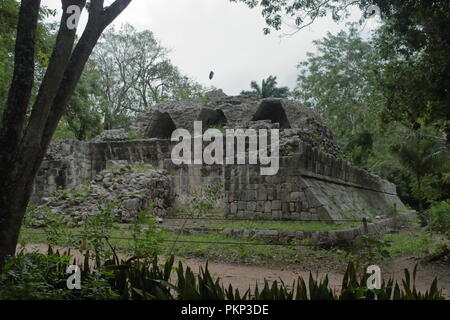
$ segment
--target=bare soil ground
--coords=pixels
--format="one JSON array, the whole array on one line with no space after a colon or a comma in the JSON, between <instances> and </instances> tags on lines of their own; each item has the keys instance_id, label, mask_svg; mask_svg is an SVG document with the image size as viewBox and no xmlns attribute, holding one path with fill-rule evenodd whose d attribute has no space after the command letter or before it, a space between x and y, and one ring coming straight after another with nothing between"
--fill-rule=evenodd
<instances>
[{"instance_id":1,"label":"bare soil ground","mask_svg":"<svg viewBox=\"0 0 450 320\"><path fill-rule=\"evenodd\" d=\"M209 263L209 268L212 274L222 279L224 285L232 284L234 287L244 291L250 287L254 288L256 283L261 287L264 285L264 279L272 281L281 279L285 284L290 285L300 276L305 279L309 279L309 271L297 269L291 267L289 270L264 267L247 266L219 263ZM441 288L446 299L450 299L450 265L423 262L418 265L416 284L418 290L424 292L429 289L435 277L438 277L439 288ZM382 269L382 274L384 279L393 278L399 282L404 278L404 269L406 268L412 271L418 261L410 257L408 258L399 258L388 262ZM328 274L329 282L332 289L340 290L343 274L338 272L325 273L320 271L315 273L313 271L313 276L323 278ZM194 270L198 270L198 268L205 265L205 261L197 260L190 260L186 263Z\"/></svg>"},{"instance_id":2,"label":"bare soil ground","mask_svg":"<svg viewBox=\"0 0 450 320\"><path fill-rule=\"evenodd\" d=\"M230 284L244 293L248 288L254 288L257 283L260 287L264 285L264 278L270 282L281 279L287 285L291 285L300 276L307 280L309 276L309 272L296 267L295 265L290 265L287 269L280 268L253 266L214 262L208 262L209 269L213 275L222 279L224 286L228 286ZM420 291L424 292L429 289L431 284L435 277L438 277L438 283L446 299L450 299L450 263L446 262L431 262L419 261L412 257L403 257L395 259L389 261L382 266L382 274L384 279L393 278L400 282L404 275L404 269L406 268L412 271L415 265L419 262L416 281L416 286ZM339 290L343 275L341 270L337 270L325 273L319 270L312 276L323 277L328 274L330 286L335 290ZM181 259L185 264L191 267L194 272L205 266L206 261L199 259ZM44 244L34 244L26 246L26 251L35 251L46 253L49 247ZM71 251L72 255L78 259L82 258L81 254L76 251ZM65 248L59 248L61 251Z\"/></svg>"}]
</instances>

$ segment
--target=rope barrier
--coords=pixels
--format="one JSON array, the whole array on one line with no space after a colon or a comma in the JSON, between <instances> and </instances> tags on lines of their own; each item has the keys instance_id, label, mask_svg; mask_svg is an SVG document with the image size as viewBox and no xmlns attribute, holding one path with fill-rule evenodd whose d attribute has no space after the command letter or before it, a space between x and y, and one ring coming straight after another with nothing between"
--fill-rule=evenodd
<instances>
[{"instance_id":1,"label":"rope barrier","mask_svg":"<svg viewBox=\"0 0 450 320\"><path fill-rule=\"evenodd\" d=\"M171 251L176 243L204 244L223 245L229 245L262 246L273 246L296 247L317 247L321 244L305 244L297 243L299 244L279 243L264 243L238 242L216 241L205 241L183 240L178 240L184 228L185 223L189 220L231 221L264 222L264 221L281 222L293 222L297 221L304 222L363 222L363 220L346 219L338 220L285 220L265 219L253 220L238 218L203 217L181 216L174 216L170 217L165 217L162 219L171 220L184 220L183 226L179 231L176 239L162 239L159 241L173 243ZM133 240L145 241L145 239L137 239L122 237L105 237L105 239L134 241ZM32 232L28 234L41 235L46 235L46 232ZM72 235L75 237L86 237L86 235ZM219 229L224 231L224 228Z\"/></svg>"},{"instance_id":2,"label":"rope barrier","mask_svg":"<svg viewBox=\"0 0 450 320\"><path fill-rule=\"evenodd\" d=\"M364 223L364 219L360 220L352 219L324 220L317 219L305 220L260 219L256 220L239 218L204 217L181 216L173 216L169 217L163 217L163 219L170 220L184 220L183 227L188 220L219 221L229 221L231 222L236 221L259 222L331 222L355 222ZM184 228L185 227L180 228L180 229L176 239L160 239L161 242L173 243L172 250L176 243L203 244L221 245L248 246L273 246L296 247L319 247L321 244L303 243L292 244L288 243L263 243L241 242L215 241L178 240ZM105 239L118 240L124 240L131 241L135 240L144 241L147 239L142 239L136 238L136 239L124 237L105 237ZM28 232L32 235L46 235L46 232ZM86 235L75 234L74 237L85 238ZM368 245L362 245L365 247L371 247ZM219 230L225 230L223 228Z\"/></svg>"},{"instance_id":3,"label":"rope barrier","mask_svg":"<svg viewBox=\"0 0 450 320\"><path fill-rule=\"evenodd\" d=\"M257 246L273 246L296 247L319 247L321 244L312 244L300 243L296 244L282 243L262 243L240 242L216 241L204 241L188 240L166 239L160 239L161 242L176 243L204 244L223 245L234 245ZM146 241L146 239L138 238L132 239L134 238L120 237L104 237L105 239L112 240L123 240L132 241L137 240L142 241ZM46 235L46 232L32 232L27 234L36 235ZM76 234L72 236L74 237L84 238L85 235ZM363 247L368 247L370 246L363 245Z\"/></svg>"},{"instance_id":4,"label":"rope barrier","mask_svg":"<svg viewBox=\"0 0 450 320\"><path fill-rule=\"evenodd\" d=\"M300 219L296 220L276 219L256 219L234 218L230 218L208 217L203 217L181 216L174 216L170 217L161 217L161 219L166 220L199 220L222 221L231 221L229 222L237 221L260 222L266 222L264 221L271 222L330 222L328 223L335 222L355 222L362 223L362 219L357 220L355 219L344 219L330 220L312 219L308 220L304 219L304 220Z\"/></svg>"}]
</instances>

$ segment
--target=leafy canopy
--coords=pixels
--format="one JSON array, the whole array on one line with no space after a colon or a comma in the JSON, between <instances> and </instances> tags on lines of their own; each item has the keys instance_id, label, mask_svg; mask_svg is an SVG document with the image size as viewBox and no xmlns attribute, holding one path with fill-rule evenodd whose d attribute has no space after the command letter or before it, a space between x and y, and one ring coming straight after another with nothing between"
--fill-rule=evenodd
<instances>
[{"instance_id":1,"label":"leafy canopy","mask_svg":"<svg viewBox=\"0 0 450 320\"><path fill-rule=\"evenodd\" d=\"M242 91L241 94L253 94L263 98L273 97L278 98L284 98L289 96L290 92L288 87L277 87L277 77L271 75L266 79L262 80L261 87L256 81L252 81L250 85L253 90L251 91Z\"/></svg>"}]
</instances>

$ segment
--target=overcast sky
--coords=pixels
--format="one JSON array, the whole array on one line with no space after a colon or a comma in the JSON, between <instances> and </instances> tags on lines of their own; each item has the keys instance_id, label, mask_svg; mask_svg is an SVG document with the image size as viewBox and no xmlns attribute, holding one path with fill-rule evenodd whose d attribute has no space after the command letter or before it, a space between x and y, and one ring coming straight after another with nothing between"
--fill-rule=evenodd
<instances>
[{"instance_id":1,"label":"overcast sky","mask_svg":"<svg viewBox=\"0 0 450 320\"><path fill-rule=\"evenodd\" d=\"M139 30L150 29L163 45L171 50L170 55L171 60L185 74L207 87L212 86L223 89L227 95L239 94L241 90L249 89L250 81L255 80L259 82L270 75L276 75L280 86L295 87L298 62L304 60L308 51L314 51L313 40L322 38L329 31L334 34L345 27L344 23L336 24L328 17L317 21L311 26L291 36L280 38L281 33L263 34L262 29L266 26L259 8L251 9L241 3L232 3L227 0L133 0L129 6L114 23L115 27L128 22ZM60 0L43 0L43 4L55 9L60 9ZM215 71L215 77L211 82L208 77L211 70ZM355 10L353 17L358 20L360 13ZM292 30L284 29L285 33ZM82 28L85 18L80 25Z\"/></svg>"}]
</instances>

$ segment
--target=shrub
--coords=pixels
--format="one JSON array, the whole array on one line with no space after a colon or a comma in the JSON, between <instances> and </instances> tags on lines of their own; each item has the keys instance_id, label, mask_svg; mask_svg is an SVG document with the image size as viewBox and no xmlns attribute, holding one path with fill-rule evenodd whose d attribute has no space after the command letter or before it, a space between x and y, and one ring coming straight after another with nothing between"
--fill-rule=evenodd
<instances>
[{"instance_id":1,"label":"shrub","mask_svg":"<svg viewBox=\"0 0 450 320\"><path fill-rule=\"evenodd\" d=\"M162 267L158 267L156 258L151 264L137 260L127 262L120 267L115 267L119 272L115 278L117 282L112 287L120 293L122 298L140 299L189 300L376 300L442 300L443 296L437 286L436 278L427 292L423 293L418 292L415 286L416 271L417 265L412 274L405 268L405 277L402 281L402 288L392 279L381 284L381 288L372 290L367 288L367 282L369 275L365 273L359 276L353 263L349 264L343 278L342 289L339 293L330 289L328 277L321 279L316 279L310 274L307 282L301 277L290 287L281 282L275 281L270 285L265 279L262 290L257 285L253 292L250 288L243 294L231 286L225 289L218 278L214 279L208 269L208 263L196 276L189 267L184 268L182 262L178 263L176 283L170 283L170 276L172 272L174 260L173 255Z\"/></svg>"},{"instance_id":2,"label":"shrub","mask_svg":"<svg viewBox=\"0 0 450 320\"><path fill-rule=\"evenodd\" d=\"M225 289L218 278L213 278L208 269L208 263L197 275L188 267L184 267L182 262L178 262L178 268L174 268L174 256L167 259L164 265L160 266L156 256L143 259L133 257L125 261L120 261L115 253L112 259L106 261L93 272L89 264L89 253L86 253L82 270L82 289L71 291L66 288L67 275L66 271L70 263L70 256L53 253L50 248L48 255L35 253L29 254L19 253L16 257L9 259L0 271L0 299L68 299L72 300L85 299L162 300L375 300L443 300L436 278L427 292L421 293L415 288L416 267L411 275L407 269L401 287L392 279L381 284L381 288L372 290L367 288L367 282L369 275L365 273L360 276L351 262L344 275L340 293L330 289L328 277L316 279L310 274L307 283L301 276L290 287L281 282L275 281L271 284L265 280L263 288L248 289L244 294L230 286ZM172 282L171 276L176 270L176 281Z\"/></svg>"},{"instance_id":3,"label":"shrub","mask_svg":"<svg viewBox=\"0 0 450 320\"><path fill-rule=\"evenodd\" d=\"M14 257L7 260L0 271L0 300L68 300L115 299L119 296L111 289L106 274L90 272L84 275L81 290L68 290L66 282L69 275L66 273L67 267L72 264L70 255L62 255L49 249L48 255L37 253L26 253L20 252Z\"/></svg>"},{"instance_id":4,"label":"shrub","mask_svg":"<svg viewBox=\"0 0 450 320\"><path fill-rule=\"evenodd\" d=\"M161 230L159 230L157 226L157 222L154 215L148 215L153 210L154 204L150 203L146 209L142 211L134 222L132 228L132 244L133 252L135 256L147 257L151 257L156 256L162 252L161 245L162 237Z\"/></svg>"},{"instance_id":5,"label":"shrub","mask_svg":"<svg viewBox=\"0 0 450 320\"><path fill-rule=\"evenodd\" d=\"M427 211L427 215L431 218L432 229L438 232L445 233L450 231L450 199L445 201L437 202L433 203Z\"/></svg>"}]
</instances>

